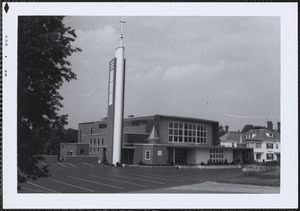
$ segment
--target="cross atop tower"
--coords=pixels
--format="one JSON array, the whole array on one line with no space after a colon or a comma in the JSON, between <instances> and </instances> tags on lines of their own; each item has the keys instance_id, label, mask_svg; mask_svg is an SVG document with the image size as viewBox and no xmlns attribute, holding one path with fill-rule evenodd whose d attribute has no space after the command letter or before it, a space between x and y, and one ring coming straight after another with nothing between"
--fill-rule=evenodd
<instances>
[{"instance_id":1,"label":"cross atop tower","mask_svg":"<svg viewBox=\"0 0 300 211\"><path fill-rule=\"evenodd\" d=\"M120 40L121 38L120 43L121 48L123 45L123 26L126 22L125 23L123 16L120 21L119 20L121 27L121 29Z\"/></svg>"}]
</instances>

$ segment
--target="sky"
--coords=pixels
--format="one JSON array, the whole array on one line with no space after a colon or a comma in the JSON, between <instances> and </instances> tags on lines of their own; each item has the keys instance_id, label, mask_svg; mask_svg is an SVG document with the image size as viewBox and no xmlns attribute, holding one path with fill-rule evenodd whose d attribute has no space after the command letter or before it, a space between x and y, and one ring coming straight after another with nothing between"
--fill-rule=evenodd
<instances>
[{"instance_id":1,"label":"sky","mask_svg":"<svg viewBox=\"0 0 300 211\"><path fill-rule=\"evenodd\" d=\"M124 117L129 115L142 116L158 114L199 118L218 121L220 125L228 125L230 131L241 130L247 124L266 126L266 121L272 121L275 129L280 116L280 17L194 17L180 17L158 16L148 17L131 16L126 18L123 31L126 63ZM60 114L68 114L68 124L66 128L78 129L78 123L97 121L107 116L108 92L108 63L114 57L115 51L120 42L120 17L112 16L108 17L74 16L69 16L64 19L65 25L74 28L78 37L72 45L81 48L82 52L74 54L66 59L71 63L72 71L77 74L77 79L63 85L60 92L64 98L62 102L64 106L61 110Z\"/></svg>"}]
</instances>

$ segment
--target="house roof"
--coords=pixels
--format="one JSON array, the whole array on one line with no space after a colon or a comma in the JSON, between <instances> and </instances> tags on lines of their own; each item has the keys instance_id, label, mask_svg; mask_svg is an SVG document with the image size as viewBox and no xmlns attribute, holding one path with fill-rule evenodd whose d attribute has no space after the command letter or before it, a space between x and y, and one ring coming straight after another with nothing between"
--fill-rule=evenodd
<instances>
[{"instance_id":1,"label":"house roof","mask_svg":"<svg viewBox=\"0 0 300 211\"><path fill-rule=\"evenodd\" d=\"M227 133L220 137L220 141L226 141L224 142L229 141L227 142L234 141L239 142L240 140L241 134L243 133L234 132L231 132Z\"/></svg>"},{"instance_id":2,"label":"house roof","mask_svg":"<svg viewBox=\"0 0 300 211\"><path fill-rule=\"evenodd\" d=\"M244 134L244 139L245 141L258 140L260 141L265 140L280 140L280 133L278 131L274 131L267 129L252 129L250 130ZM247 138L247 135L254 135L253 137L249 138Z\"/></svg>"}]
</instances>

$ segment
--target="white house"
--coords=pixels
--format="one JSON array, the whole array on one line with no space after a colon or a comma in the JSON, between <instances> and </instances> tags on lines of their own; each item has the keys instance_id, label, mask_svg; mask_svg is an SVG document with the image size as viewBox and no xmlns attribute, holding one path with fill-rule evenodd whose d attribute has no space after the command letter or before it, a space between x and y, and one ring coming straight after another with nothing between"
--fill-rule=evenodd
<instances>
[{"instance_id":1,"label":"white house","mask_svg":"<svg viewBox=\"0 0 300 211\"><path fill-rule=\"evenodd\" d=\"M258 161L259 162L264 162L276 160L280 161L280 133L277 131L275 131L267 129L252 129L244 134L244 142L246 143L246 147L249 148L253 148L254 156L254 160Z\"/></svg>"}]
</instances>

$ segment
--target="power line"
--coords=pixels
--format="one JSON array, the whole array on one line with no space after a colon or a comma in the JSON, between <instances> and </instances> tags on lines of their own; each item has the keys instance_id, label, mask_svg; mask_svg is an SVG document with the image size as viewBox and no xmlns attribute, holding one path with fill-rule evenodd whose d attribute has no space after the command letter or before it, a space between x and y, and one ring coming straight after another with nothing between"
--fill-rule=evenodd
<instances>
[{"instance_id":1,"label":"power line","mask_svg":"<svg viewBox=\"0 0 300 211\"><path fill-rule=\"evenodd\" d=\"M262 117L248 116L233 115L231 114L224 114L225 116L237 118L254 118L258 119L256 118L267 119L278 119L281 117Z\"/></svg>"}]
</instances>

